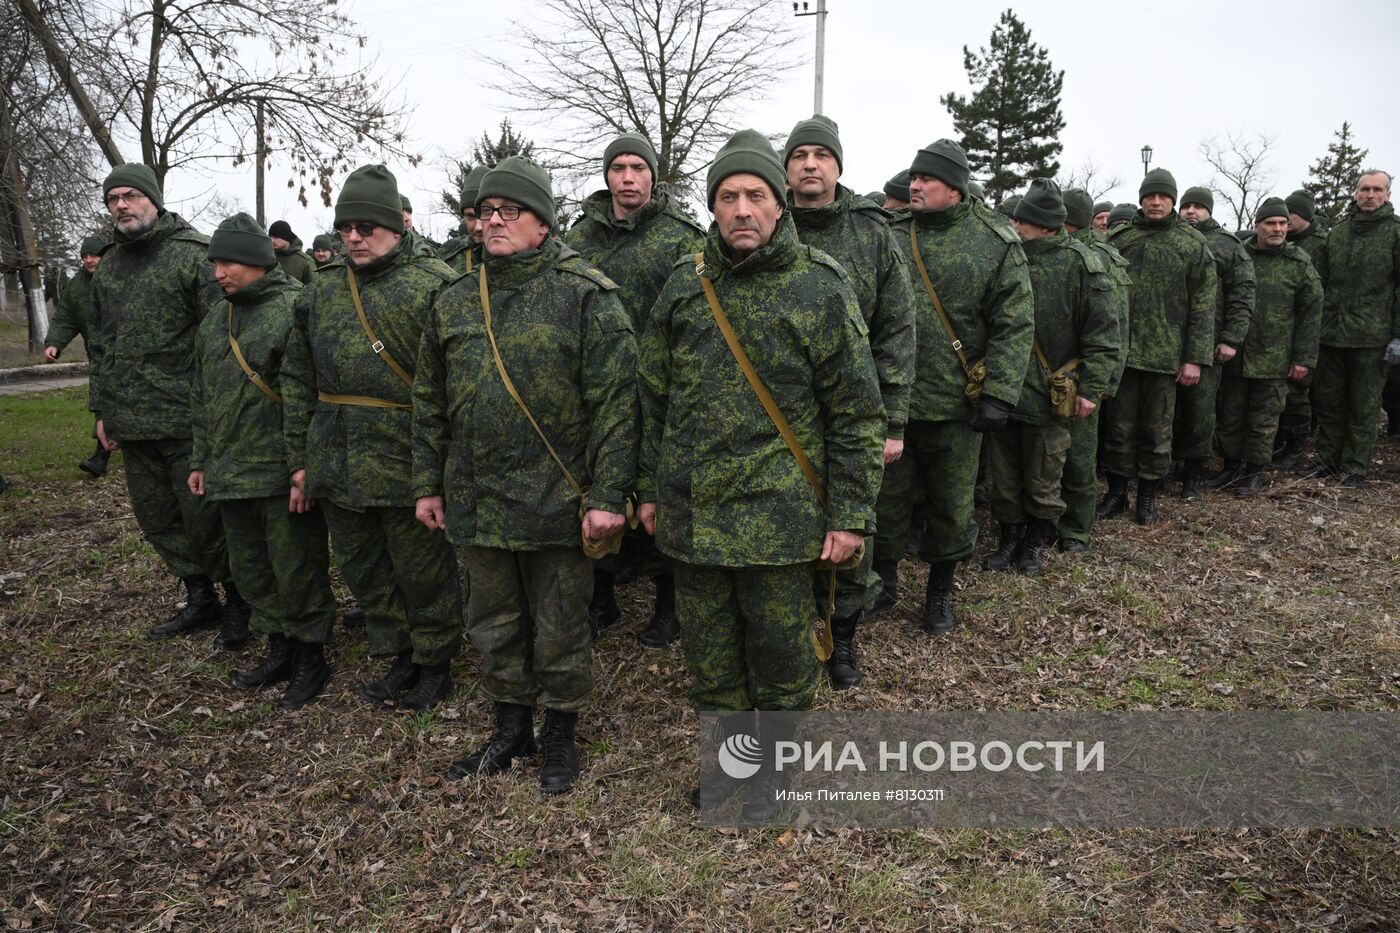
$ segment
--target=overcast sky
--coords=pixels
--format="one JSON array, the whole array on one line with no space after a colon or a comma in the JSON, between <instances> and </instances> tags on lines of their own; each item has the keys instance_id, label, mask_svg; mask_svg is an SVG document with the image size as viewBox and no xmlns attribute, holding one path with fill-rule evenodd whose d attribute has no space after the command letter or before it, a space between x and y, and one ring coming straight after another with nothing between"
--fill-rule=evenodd
<instances>
[{"instance_id":1,"label":"overcast sky","mask_svg":"<svg viewBox=\"0 0 1400 933\"><path fill-rule=\"evenodd\" d=\"M1234 133L1275 135L1273 192L1283 195L1297 187L1344 119L1351 122L1357 144L1371 150L1367 162L1396 171L1400 126L1390 106L1400 23L1400 4L1339 0L1330 3L1178 0L1170 3L1036 0L1012 6L1064 75L1062 167L1070 170L1091 157L1105 174L1123 180L1110 198L1135 202L1144 143L1154 148L1153 166L1172 169L1181 188L1211 181L1211 171L1197 153L1202 138ZM825 112L839 123L844 147L845 184L862 193L877 188L929 141L954 134L939 95L968 89L961 46L984 46L1006 2L927 3L902 0L828 0ZM426 157L422 166L391 165L416 208L419 227L440 238L457 221L435 207L448 155L469 155L470 144L511 112L511 102L482 86L532 62L509 46L510 19L531 17L533 2L410 0L392 8L381 0L351 0L344 9L367 32L381 68L412 112L409 130L415 149ZM774 85L770 99L751 102L740 120L767 133L783 134L812 111L813 17L791 20L803 63ZM171 176L167 200L187 214L216 191L232 206L252 211L254 183L250 169L209 177ZM318 201L301 209L276 162L269 172L268 220L286 218L306 241L333 217ZM517 120L528 137L547 144L550 129ZM220 218L199 218L206 231ZM501 60L483 64L473 52ZM774 2L786 14L791 2Z\"/></svg>"}]
</instances>

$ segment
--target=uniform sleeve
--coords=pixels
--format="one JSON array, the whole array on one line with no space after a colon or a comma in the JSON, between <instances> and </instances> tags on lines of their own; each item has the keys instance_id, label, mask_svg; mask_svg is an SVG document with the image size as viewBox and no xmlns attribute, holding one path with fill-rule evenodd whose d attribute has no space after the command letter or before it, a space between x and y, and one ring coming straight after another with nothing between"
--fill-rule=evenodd
<instances>
[{"instance_id":1,"label":"uniform sleeve","mask_svg":"<svg viewBox=\"0 0 1400 933\"><path fill-rule=\"evenodd\" d=\"M289 334L280 374L281 387L284 400L283 430L289 476L305 468L307 463L306 440L312 415L316 404L317 388L307 326L314 290L308 287L300 293L294 306L293 325Z\"/></svg>"},{"instance_id":2,"label":"uniform sleeve","mask_svg":"<svg viewBox=\"0 0 1400 933\"><path fill-rule=\"evenodd\" d=\"M1391 314L1391 323L1390 336L1391 340L1400 339L1400 225L1392 225L1393 232L1392 237L1392 287L1390 300Z\"/></svg>"},{"instance_id":3,"label":"uniform sleeve","mask_svg":"<svg viewBox=\"0 0 1400 933\"><path fill-rule=\"evenodd\" d=\"M1315 368L1318 354L1323 301L1323 289L1320 276L1311 265L1307 264L1302 284L1295 296L1295 318L1290 359L1290 364Z\"/></svg>"},{"instance_id":4,"label":"uniform sleeve","mask_svg":"<svg viewBox=\"0 0 1400 933\"><path fill-rule=\"evenodd\" d=\"M101 300L103 289L99 287L99 280L102 270L100 266L92 282L91 295L93 318L91 326L93 331L102 334L95 352L89 352L89 408L97 420L103 420L103 410L110 410L110 402L105 393L105 375L111 372L111 357L113 353L111 335L108 331L109 324Z\"/></svg>"},{"instance_id":5,"label":"uniform sleeve","mask_svg":"<svg viewBox=\"0 0 1400 933\"><path fill-rule=\"evenodd\" d=\"M589 411L590 427L587 455L592 481L588 507L621 514L636 484L639 413L636 382L638 365L636 342L630 317L613 290L592 292L586 300L583 340L582 369L584 396Z\"/></svg>"},{"instance_id":6,"label":"uniform sleeve","mask_svg":"<svg viewBox=\"0 0 1400 933\"><path fill-rule=\"evenodd\" d=\"M987 328L986 379L983 388L984 395L1001 401L1013 407L1017 404L1030 361L1034 339L1034 305L1027 261L1019 244L1009 244L996 276L990 285L986 305Z\"/></svg>"},{"instance_id":7,"label":"uniform sleeve","mask_svg":"<svg viewBox=\"0 0 1400 933\"><path fill-rule=\"evenodd\" d=\"M672 364L669 332L673 301L669 286L662 291L650 314L646 330L639 341L637 382L641 421L636 488L639 503L655 503L657 499L656 479L660 450L668 411Z\"/></svg>"},{"instance_id":8,"label":"uniform sleeve","mask_svg":"<svg viewBox=\"0 0 1400 933\"><path fill-rule=\"evenodd\" d=\"M1214 321L1219 280L1214 261L1207 245L1201 242L1196 260L1188 274L1188 318L1186 328L1183 362L1206 366L1212 365L1214 360Z\"/></svg>"},{"instance_id":9,"label":"uniform sleeve","mask_svg":"<svg viewBox=\"0 0 1400 933\"><path fill-rule=\"evenodd\" d=\"M76 306L78 288L75 287L78 280L74 278L60 295L44 344L45 347L53 347L61 352L80 332L79 310ZM87 349L89 356L94 355L90 343Z\"/></svg>"},{"instance_id":10,"label":"uniform sleeve","mask_svg":"<svg viewBox=\"0 0 1400 933\"><path fill-rule=\"evenodd\" d=\"M1081 368L1079 396L1098 405L1120 369L1125 349L1122 344L1115 305L1114 284L1107 273L1086 272L1083 293L1084 306L1079 337Z\"/></svg>"},{"instance_id":11,"label":"uniform sleeve","mask_svg":"<svg viewBox=\"0 0 1400 933\"><path fill-rule=\"evenodd\" d=\"M1235 348L1242 346L1247 335L1254 311L1257 287L1254 263L1241 243L1233 243L1231 254L1228 285L1222 278L1221 287L1225 293L1224 318L1221 332L1215 336L1215 343L1223 343Z\"/></svg>"},{"instance_id":12,"label":"uniform sleeve","mask_svg":"<svg viewBox=\"0 0 1400 933\"><path fill-rule=\"evenodd\" d=\"M878 286L876 306L870 322L870 346L878 374L880 389L886 415L888 437L903 440L914 376L916 351L911 280L905 261L894 245L892 236L887 233L884 239L888 246L878 273Z\"/></svg>"},{"instance_id":13,"label":"uniform sleeve","mask_svg":"<svg viewBox=\"0 0 1400 933\"><path fill-rule=\"evenodd\" d=\"M814 388L825 426L826 488L828 498L827 531L848 531L866 535L873 532L875 524L875 501L881 475L886 423L878 376L868 337L854 291L844 282L845 308L834 311L843 317L832 323L837 339L831 343L828 354L816 361Z\"/></svg>"},{"instance_id":14,"label":"uniform sleeve","mask_svg":"<svg viewBox=\"0 0 1400 933\"><path fill-rule=\"evenodd\" d=\"M204 381L204 366L206 341L205 330L202 325L196 333L194 351L195 371L191 386L191 453L188 466L191 472L203 470L209 454L209 435L207 427L208 418L205 411L207 398Z\"/></svg>"},{"instance_id":15,"label":"uniform sleeve","mask_svg":"<svg viewBox=\"0 0 1400 933\"><path fill-rule=\"evenodd\" d=\"M414 385L412 389L413 409L412 432L413 495L415 499L444 494L444 471L451 433L447 410L447 372L445 352L441 342L439 325L440 303L444 297L440 291L424 328L416 361Z\"/></svg>"}]
</instances>

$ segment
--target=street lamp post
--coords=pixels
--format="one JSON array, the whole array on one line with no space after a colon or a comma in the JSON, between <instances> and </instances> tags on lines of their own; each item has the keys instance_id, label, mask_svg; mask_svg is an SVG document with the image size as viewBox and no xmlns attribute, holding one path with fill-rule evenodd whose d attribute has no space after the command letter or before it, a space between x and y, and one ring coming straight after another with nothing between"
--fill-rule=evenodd
<instances>
[{"instance_id":1,"label":"street lamp post","mask_svg":"<svg viewBox=\"0 0 1400 933\"><path fill-rule=\"evenodd\" d=\"M815 74L814 79L814 114L822 114L823 102L825 20L827 15L826 0L816 0L814 10L810 8L809 2L802 0L802 2L793 2L793 12L796 17L816 16Z\"/></svg>"},{"instance_id":2,"label":"street lamp post","mask_svg":"<svg viewBox=\"0 0 1400 933\"><path fill-rule=\"evenodd\" d=\"M1153 153L1153 148L1149 145L1144 145L1140 152L1144 168L1144 177L1148 173Z\"/></svg>"}]
</instances>

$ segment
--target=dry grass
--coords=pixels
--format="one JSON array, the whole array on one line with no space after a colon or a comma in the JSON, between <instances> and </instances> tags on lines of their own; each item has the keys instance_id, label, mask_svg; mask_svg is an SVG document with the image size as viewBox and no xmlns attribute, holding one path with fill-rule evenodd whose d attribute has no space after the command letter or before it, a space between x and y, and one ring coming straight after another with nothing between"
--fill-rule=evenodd
<instances>
[{"instance_id":1,"label":"dry grass","mask_svg":"<svg viewBox=\"0 0 1400 933\"><path fill-rule=\"evenodd\" d=\"M437 714L406 718L370 711L349 690L367 669L362 637L342 634L334 652L337 674L325 699L297 714L278 714L269 699L230 688L229 674L244 658L214 651L208 636L166 644L145 640L148 624L173 610L178 594L138 535L118 474L101 482L30 478L24 499L0 499L0 574L23 572L0 599L0 911L9 929L564 929L1117 930L1394 929L1400 922L1400 834L1392 832L714 831L699 827L683 798L695 774L695 720L682 702L687 677L679 651L645 652L626 631L608 632L599 644L596 704L580 728L586 747L583 785L562 800L541 797L532 770L476 784L443 784L436 772L489 732L488 709L474 689L475 656L458 659L458 694ZM1159 527L1108 522L1087 559L1056 558L1041 581L960 571L964 631L934 644L912 627L918 596L863 629L866 687L848 696L822 691L821 706L842 709L1400 709L1400 641L1394 624L1400 575L1400 445L1382 442L1380 478L1362 493L1301 481L1275 483L1268 497L1245 505L1222 495L1193 506L1167 499ZM628 630L645 624L646 587L624 590ZM921 593L923 569L905 563L907 592Z\"/></svg>"}]
</instances>

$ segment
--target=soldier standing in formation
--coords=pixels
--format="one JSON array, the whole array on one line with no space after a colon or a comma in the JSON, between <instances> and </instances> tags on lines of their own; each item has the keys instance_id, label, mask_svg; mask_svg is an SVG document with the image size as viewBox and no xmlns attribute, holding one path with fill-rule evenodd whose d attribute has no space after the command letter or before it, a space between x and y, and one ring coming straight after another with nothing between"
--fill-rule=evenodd
<instances>
[{"instance_id":1,"label":"soldier standing in formation","mask_svg":"<svg viewBox=\"0 0 1400 933\"><path fill-rule=\"evenodd\" d=\"M303 284L309 284L314 270L311 263L303 252L303 243L295 234L287 221L279 219L271 224L268 231L277 257L278 264L287 277Z\"/></svg>"},{"instance_id":2,"label":"soldier standing in formation","mask_svg":"<svg viewBox=\"0 0 1400 933\"><path fill-rule=\"evenodd\" d=\"M486 166L480 165L471 169L464 181L460 197L462 224L466 231L465 235L448 240L438 251L439 258L459 273L470 273L482 258L482 236L483 224L477 215L476 202L481 182L488 170Z\"/></svg>"},{"instance_id":3,"label":"soldier standing in formation","mask_svg":"<svg viewBox=\"0 0 1400 933\"><path fill-rule=\"evenodd\" d=\"M319 234L313 238L312 251L312 257L315 263L316 270L323 268L336 259L336 242L329 234Z\"/></svg>"},{"instance_id":4,"label":"soldier standing in formation","mask_svg":"<svg viewBox=\"0 0 1400 933\"><path fill-rule=\"evenodd\" d=\"M49 363L57 362L62 352L75 336L82 336L88 361L89 377L89 411L96 411L94 389L97 384L101 356L100 333L93 316L91 289L92 278L101 261L102 255L112 244L105 236L94 235L84 238L79 248L82 267L61 293L45 340L44 357ZM104 476L111 455L99 439L93 453L78 464L79 468L95 477Z\"/></svg>"}]
</instances>

